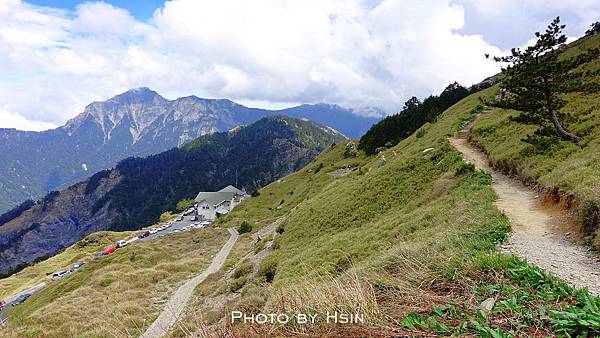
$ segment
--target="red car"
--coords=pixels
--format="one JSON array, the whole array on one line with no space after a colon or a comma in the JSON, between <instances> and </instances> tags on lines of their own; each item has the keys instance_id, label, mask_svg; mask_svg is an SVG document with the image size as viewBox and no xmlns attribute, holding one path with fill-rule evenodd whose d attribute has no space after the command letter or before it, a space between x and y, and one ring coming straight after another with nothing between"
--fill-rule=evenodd
<instances>
[{"instance_id":1,"label":"red car","mask_svg":"<svg viewBox=\"0 0 600 338\"><path fill-rule=\"evenodd\" d=\"M0 311L4 308L5 304L5 302L0 300Z\"/></svg>"},{"instance_id":2,"label":"red car","mask_svg":"<svg viewBox=\"0 0 600 338\"><path fill-rule=\"evenodd\" d=\"M105 249L103 252L104 255L108 255L113 253L117 250L116 249L115 247L112 247Z\"/></svg>"}]
</instances>

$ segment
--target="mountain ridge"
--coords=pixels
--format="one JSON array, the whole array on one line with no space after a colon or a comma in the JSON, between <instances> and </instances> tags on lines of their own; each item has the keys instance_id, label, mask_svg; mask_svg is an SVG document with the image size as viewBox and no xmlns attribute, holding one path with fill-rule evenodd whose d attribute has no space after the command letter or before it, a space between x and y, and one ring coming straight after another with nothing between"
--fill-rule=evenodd
<instances>
[{"instance_id":1,"label":"mountain ridge","mask_svg":"<svg viewBox=\"0 0 600 338\"><path fill-rule=\"evenodd\" d=\"M30 132L0 128L0 137L4 142L0 143L0 212L4 212L25 200L39 198L49 191L61 189L88 177L95 172L113 167L118 161L131 156L146 156L181 146L202 135L229 130L239 125L248 125L266 116L285 115L297 118L304 117L333 128L351 137L355 137L376 122L377 118L361 117L342 107L329 105L306 105L279 110L269 110L247 107L226 99L205 99L192 95L170 100L146 87L128 90L105 101L98 101L88 104L82 113L66 122L64 126L41 132Z\"/></svg>"},{"instance_id":2,"label":"mountain ridge","mask_svg":"<svg viewBox=\"0 0 600 338\"><path fill-rule=\"evenodd\" d=\"M59 192L54 190L37 202L27 204L12 217L0 217L8 221L0 225L0 275L10 273L40 258L51 256L82 238L85 234L105 230L134 230L156 222L162 212L173 210L181 199L194 197L198 191L213 191L239 180L240 186L250 191L273 181L302 167L316 156L323 149L344 138L341 134L309 121L303 121L283 116L269 116L234 132L221 132L203 136L186 145L143 158L133 157L120 161L114 169L104 170Z\"/></svg>"}]
</instances>

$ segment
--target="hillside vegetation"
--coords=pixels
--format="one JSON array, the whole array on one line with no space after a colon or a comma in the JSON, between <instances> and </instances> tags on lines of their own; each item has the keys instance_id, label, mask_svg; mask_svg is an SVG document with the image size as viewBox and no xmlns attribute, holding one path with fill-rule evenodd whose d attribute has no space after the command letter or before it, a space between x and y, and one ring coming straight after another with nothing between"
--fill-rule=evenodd
<instances>
[{"instance_id":1,"label":"hillside vegetation","mask_svg":"<svg viewBox=\"0 0 600 338\"><path fill-rule=\"evenodd\" d=\"M47 281L48 286L9 313L11 317L7 327L0 331L0 337L74 337L139 336L154 320L170 295L186 280L198 274L208 266L211 260L228 238L227 230L203 229L155 239L151 241L139 241L108 256L91 259L92 254L113 243L114 239L125 238L126 233L98 233L90 236L49 260L36 264L7 279L0 281L0 292L5 295L24 288L32 281ZM77 271L57 282L50 282L48 275L84 258L89 262Z\"/></svg>"},{"instance_id":2,"label":"hillside vegetation","mask_svg":"<svg viewBox=\"0 0 600 338\"><path fill-rule=\"evenodd\" d=\"M455 82L446 87L439 96L432 95L428 97L421 102L414 96L405 103L401 111L397 114L389 116L371 127L360 139L359 149L363 150L368 154L375 154L380 147L395 145L403 139L409 136L427 122L434 122L441 113L465 97L469 94L469 90Z\"/></svg>"},{"instance_id":3,"label":"hillside vegetation","mask_svg":"<svg viewBox=\"0 0 600 338\"><path fill-rule=\"evenodd\" d=\"M79 240L87 234L102 230L124 231L137 229L157 222L163 212L176 209L179 201L186 198L194 198L199 191L216 191L230 184L236 184L250 192L301 168L328 146L346 137L333 129L310 122L283 116L265 117L250 125L227 132L203 136L184 146L143 158L131 158L121 161L114 169L101 171L88 179L59 192L52 192L36 203L27 203L0 218L0 243L0 275L9 275L36 260L51 256Z\"/></svg>"},{"instance_id":4,"label":"hillside vegetation","mask_svg":"<svg viewBox=\"0 0 600 338\"><path fill-rule=\"evenodd\" d=\"M347 157L347 141L327 150L304 169L260 190L260 195L245 203L221 221L224 226L237 226L245 221L255 225L255 231L242 237L227 267L198 288L198 299L174 335L186 335L209 326L225 332L232 330L234 335L252 332L259 335L327 334L414 334L418 333L493 336L541 334L576 334L598 332L597 323L579 321L597 316L600 300L589 296L586 291L576 291L523 261L496 253L495 246L507 238L510 227L507 218L496 209L493 203L496 197L491 187L491 177L462 162L461 157L448 143L446 139L483 110L480 99L488 99L497 93L497 88L493 87L468 97L441 114L435 123L424 125L420 130L383 153L388 160L384 163L377 157ZM365 323L345 326L321 322L311 325L292 323L282 325L236 324L231 327L223 323L233 309L247 313L316 313L324 316L327 311L365 314ZM496 305L491 312L479 311L480 302L494 297ZM258 235L256 228L263 230L274 222L276 226L275 237ZM345 176L337 174L349 166L353 169Z\"/></svg>"},{"instance_id":5,"label":"hillside vegetation","mask_svg":"<svg viewBox=\"0 0 600 338\"><path fill-rule=\"evenodd\" d=\"M525 181L539 185L547 194L548 199L555 203L560 202L567 207L575 207L579 215L581 233L600 250L598 231L600 224L600 181L598 175L600 171L600 118L600 92L590 93L574 93L566 95L567 104L563 110L572 116L567 122L568 129L583 138L578 144L558 139L554 139L544 144L536 146L525 141L528 135L533 134L538 127L521 125L511 119L519 112L498 108L480 118L472 128L471 138L481 146L489 155L491 163L497 168L520 177ZM600 48L600 34L583 38L574 43L572 47L563 53L563 58L576 56L589 48ZM577 71L595 71L600 69L600 59L596 58L590 62L581 66ZM589 81L599 81L600 77L596 76Z\"/></svg>"},{"instance_id":6,"label":"hillside vegetation","mask_svg":"<svg viewBox=\"0 0 600 338\"><path fill-rule=\"evenodd\" d=\"M496 109L485 116L483 102L493 99L500 88L494 86L465 97L408 136L402 136L396 145L382 151L383 156L369 156L355 150L355 141L343 140L329 147L302 169L262 188L214 225L218 228L233 227L244 231L222 270L208 277L195 291L195 296L185 315L173 332L172 336L190 336L196 334L220 336L412 336L417 335L505 337L512 336L600 336L600 299L589 295L588 290L576 290L525 261L499 253L495 247L507 239L511 228L508 219L493 205L497 197L491 186L491 176L462 161L462 157L449 143L447 138L480 115L472 135L491 155L496 164L543 185L573 194L577 201L587 198L597 203L598 135L597 97L578 94L566 97L577 118L567 123L570 130L584 137L579 145L561 142L539 149L520 141L533 129L512 123L509 117L513 112ZM9 328L24 336L74 334L52 321L41 321L41 314L64 303L53 297L52 288L43 291L19 311L17 320L11 320ZM109 285L127 285L132 295L146 295L157 287L153 284L126 284L136 276L145 276L144 259L138 264L129 264L128 251L113 257L118 268L126 264L129 279L109 272L104 260L87 267L91 277L117 279ZM316 314L319 318L314 324L302 324L292 320L286 324L228 323L232 310L253 314L261 313ZM133 312L135 320L125 321L117 334L139 334L148 323L137 307L117 307L119 314ZM345 325L325 322L325 313L335 312L364 315L364 322ZM189 247L177 241L189 241L181 235L162 238L160 246L181 247L184 253ZM108 326L93 331L76 331L98 336L116 334ZM135 248L140 255L152 255L157 246ZM596 209L591 208L581 223L593 222ZM70 279L55 284L54 289L69 288ZM148 300L142 296L134 305L148 304ZM597 36L578 43L597 43ZM576 53L579 44L564 53ZM584 67L597 67L596 60Z\"/></svg>"}]
</instances>

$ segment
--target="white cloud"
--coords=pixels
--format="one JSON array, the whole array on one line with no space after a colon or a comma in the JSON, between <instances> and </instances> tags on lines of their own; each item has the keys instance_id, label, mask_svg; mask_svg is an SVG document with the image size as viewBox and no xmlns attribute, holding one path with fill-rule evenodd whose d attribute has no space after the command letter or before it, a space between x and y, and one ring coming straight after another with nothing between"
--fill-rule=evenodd
<instances>
[{"instance_id":1,"label":"white cloud","mask_svg":"<svg viewBox=\"0 0 600 338\"><path fill-rule=\"evenodd\" d=\"M22 116L17 114L12 113L2 109L0 109L0 121L2 121L2 128L13 128L21 130L27 130L38 131L50 129L57 127L57 125L52 123L37 121L32 121L28 120Z\"/></svg>"},{"instance_id":2,"label":"white cloud","mask_svg":"<svg viewBox=\"0 0 600 338\"><path fill-rule=\"evenodd\" d=\"M483 53L500 54L500 50L478 34L461 32L465 25L465 6L475 7L479 15L496 15L490 2L482 0L303 0L265 0L255 1L233 0L169 0L148 22L137 21L125 10L103 2L84 2L73 12L33 6L19 0L0 0L0 109L21 116L22 129L40 127L30 121L43 121L53 124L61 124L78 113L91 101L104 99L133 87L148 86L170 98L193 94L212 98L225 97L238 101L260 103L270 107L279 106L287 102L327 102L356 107L379 106L390 112L397 110L412 95L422 96L437 92L453 80L469 85L496 71L499 67L483 57ZM504 16L510 17L511 6L502 6ZM527 41L531 34L524 33L520 43ZM599 1L585 0L585 6ZM8 126L0 119L0 127Z\"/></svg>"}]
</instances>

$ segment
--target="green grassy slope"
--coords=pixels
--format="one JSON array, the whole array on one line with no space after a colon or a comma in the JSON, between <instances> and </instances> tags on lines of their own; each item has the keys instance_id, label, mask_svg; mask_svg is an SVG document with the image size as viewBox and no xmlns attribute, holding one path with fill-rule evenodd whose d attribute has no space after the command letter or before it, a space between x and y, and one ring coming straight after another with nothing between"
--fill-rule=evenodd
<instances>
[{"instance_id":1,"label":"green grassy slope","mask_svg":"<svg viewBox=\"0 0 600 338\"><path fill-rule=\"evenodd\" d=\"M209 277L198 289L189 310L172 335L188 335L207 325L217 324L234 309L248 312L324 313L330 310L365 314L365 324L335 325L319 322L314 325L289 324L282 326L236 324L223 329L226 334L244 335L250 332L259 335L363 335L408 334L472 335L589 333L589 319L596 315L590 305L600 306L600 301L568 287L522 261L495 253L495 245L505 239L510 228L507 219L494 206L495 195L490 185L490 177L463 164L460 156L446 139L482 109L479 98L494 95L496 88L491 88L468 97L449 109L436 121L385 152L386 164L381 164L377 156L344 157L347 141L328 148L305 168L259 190L260 195L246 201L217 222L215 229L171 236L137 245L91 263L78 273L50 286L18 308L4 332L19 336L124 336L140 334L155 317L164 301L180 282L201 270L226 239L226 232L221 227L236 227L246 220L254 226L253 232L241 236L222 271ZM281 219L275 239L269 244L270 237L255 239L256 232ZM487 315L476 310L478 305L488 297L496 298L494 310ZM71 262L70 249L63 253L63 262ZM52 268L38 266L38 275ZM350 166L349 175L338 175Z\"/></svg>"},{"instance_id":2,"label":"green grassy slope","mask_svg":"<svg viewBox=\"0 0 600 338\"><path fill-rule=\"evenodd\" d=\"M517 175L528 181L537 183L547 190L556 199L562 196L567 204L571 203L569 196L575 197L575 206L584 220L591 224L583 231L585 235L593 235L600 222L600 213L594 216L594 212L600 205L600 182L599 178L600 168L600 137L600 93L585 94L581 93L575 93L564 96L568 103L563 110L572 114L572 120L566 122L566 129L584 137L579 145L561 140L544 151L522 141L528 134L533 133L537 127L520 125L510 120L517 112L508 110L496 109L479 119L472 129L471 137L488 153L492 164L501 169ZM581 39L563 54L563 57L571 57L588 48L600 48L600 35ZM600 59L596 59L581 68L588 70L600 70ZM588 207L592 212L591 216L586 214ZM600 240L595 245L600 249Z\"/></svg>"},{"instance_id":3,"label":"green grassy slope","mask_svg":"<svg viewBox=\"0 0 600 338\"><path fill-rule=\"evenodd\" d=\"M188 313L175 330L174 336L189 335L212 324L224 335L241 336L252 334L263 336L321 335L348 336L411 335L540 336L591 336L600 334L600 300L573 289L523 261L496 253L495 246L506 238L510 227L506 217L495 208L490 176L462 163L460 155L446 140L483 109L480 99L494 97L499 87L492 87L469 96L447 110L437 119L384 153L387 160L383 165L378 156L344 157L347 141L328 148L305 168L259 190L260 195L246 201L216 223L216 227L237 227L245 221L255 226L253 231L240 237L223 269L199 286ZM164 298L169 291L154 283L157 276L171 278L173 286L190 271L184 268L173 274L160 266L181 261L194 241L203 242L208 233L199 233L197 237L174 236L134 249L143 259L134 264L129 253L87 267L89 283L70 292L71 278L56 284L21 308L8 327L19 335L83 335L139 334L154 316L143 314L140 309L156 312L158 307L147 298L147 294L157 292ZM477 121L472 136L485 147L495 162L549 188L556 187L584 199L598 198L597 157L598 124L597 97L572 95L567 108L576 111L576 119L567 124L572 130L585 136L581 147L562 142L545 153L534 152L519 140L532 130L508 121L509 111L496 110ZM232 309L250 313L319 313L322 317L327 310L365 314L365 323L354 325L336 325L320 322L313 325L288 324L283 326L248 324L222 325ZM69 331L67 313L77 313L76 318L92 318L96 320L93 330L87 323L75 324L78 331ZM281 220L274 238L253 236L277 220ZM111 316L90 310L78 312L69 307L95 303L99 309L110 309ZM488 298L495 299L495 307L488 313L477 309ZM40 319L47 314L65 321L63 325ZM124 292L135 303L119 303ZM126 278L118 279L114 271L124 271ZM349 175L338 175L349 167ZM596 41L583 40L578 46ZM144 264L155 264L150 270Z\"/></svg>"},{"instance_id":4,"label":"green grassy slope","mask_svg":"<svg viewBox=\"0 0 600 338\"><path fill-rule=\"evenodd\" d=\"M222 220L224 226L236 226L245 220L260 227L281 216L285 217L269 255L255 264L256 276L246 272L234 273L245 277L230 280L226 269L199 287L193 310L174 335L184 335L206 325L215 324L233 309L254 313L321 313L335 310L365 313L367 324L349 326L288 324L283 327L241 324L226 329L238 334L253 332L260 334L365 334L386 333L407 334L422 333L491 335L491 332L516 334L576 332L582 327L569 324L566 329L557 324L558 317L572 309L562 299L570 297L576 311L585 303L585 292L581 295L538 270L519 260L496 254L495 245L504 240L510 227L506 218L494 206L495 195L490 185L491 177L462 164L461 156L449 145L447 138L482 109L479 99L495 95L497 88L490 88L468 97L449 109L437 120L384 153L388 163L382 165L377 156L343 159L345 143L329 149L304 169L262 189L261 195L249 201ZM255 240L249 234L241 237L227 268L240 269L236 261L260 251L265 239ZM494 296L501 305L489 316L476 312L479 302ZM352 160L355 169L349 176L334 178L329 173L346 165ZM553 316L547 316L548 310L557 310Z\"/></svg>"}]
</instances>

